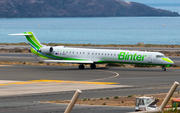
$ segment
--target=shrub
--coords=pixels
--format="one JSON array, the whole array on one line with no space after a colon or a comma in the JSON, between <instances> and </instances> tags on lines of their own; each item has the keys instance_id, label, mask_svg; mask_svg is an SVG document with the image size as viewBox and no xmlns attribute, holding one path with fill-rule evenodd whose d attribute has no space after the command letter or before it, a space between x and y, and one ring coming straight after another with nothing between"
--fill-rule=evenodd
<instances>
[{"instance_id":1,"label":"shrub","mask_svg":"<svg viewBox=\"0 0 180 113\"><path fill-rule=\"evenodd\" d=\"M16 47L15 52L22 52L22 50L17 48Z\"/></svg>"},{"instance_id":2,"label":"shrub","mask_svg":"<svg viewBox=\"0 0 180 113\"><path fill-rule=\"evenodd\" d=\"M114 99L118 99L120 97L116 96L115 95Z\"/></svg>"},{"instance_id":3,"label":"shrub","mask_svg":"<svg viewBox=\"0 0 180 113\"><path fill-rule=\"evenodd\" d=\"M128 97L132 97L134 95L128 95Z\"/></svg>"}]
</instances>

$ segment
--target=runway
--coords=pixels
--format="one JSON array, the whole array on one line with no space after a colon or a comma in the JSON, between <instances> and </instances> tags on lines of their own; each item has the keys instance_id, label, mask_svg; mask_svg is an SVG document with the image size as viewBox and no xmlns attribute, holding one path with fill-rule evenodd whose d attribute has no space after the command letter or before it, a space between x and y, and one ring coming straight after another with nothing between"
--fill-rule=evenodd
<instances>
[{"instance_id":1,"label":"runway","mask_svg":"<svg viewBox=\"0 0 180 113\"><path fill-rule=\"evenodd\" d=\"M180 75L179 77L180 69L170 69L168 68L166 72L162 71L161 68L104 68L98 68L93 70L88 67L84 70L80 70L76 67L70 66L69 67L63 66L44 66L22 65L18 65L8 66L4 65L0 67L0 79L1 77L0 86L1 91L0 98L0 103L1 101L0 108L1 108L0 112L11 113L28 113L32 112L37 113L63 112L67 105L61 104L55 104L39 103L39 101L58 100L70 100L72 97L76 89L81 89L82 93L78 99L99 98L107 97L119 95L118 96L138 95L160 93L164 93L168 92L170 88L174 81L180 80ZM120 107L98 106L94 106L76 105L72 112L72 113L89 112L93 112L97 113L99 112L110 113L110 111L114 113L122 113L129 112L135 109L131 107ZM177 91L180 91L180 88L178 87Z\"/></svg>"}]
</instances>

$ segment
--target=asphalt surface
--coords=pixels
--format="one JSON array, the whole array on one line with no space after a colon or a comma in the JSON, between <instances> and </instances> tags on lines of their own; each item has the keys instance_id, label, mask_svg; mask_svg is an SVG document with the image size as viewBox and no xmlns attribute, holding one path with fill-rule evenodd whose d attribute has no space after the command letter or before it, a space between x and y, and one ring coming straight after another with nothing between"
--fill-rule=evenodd
<instances>
[{"instance_id":1,"label":"asphalt surface","mask_svg":"<svg viewBox=\"0 0 180 113\"><path fill-rule=\"evenodd\" d=\"M106 84L104 88L97 88L98 86L93 89L87 90L83 89L79 99L98 98L116 96L116 95L121 96L151 94L160 93L164 93L168 92L170 88L174 81L180 82L179 69L168 69L165 72L160 69L162 68L111 68L98 68L93 70L88 67L84 70L80 70L76 67L56 66L39 66L25 65L3 66L3 64L0 68L0 76L1 80L17 81L40 80L42 79L51 80L88 81L95 82L114 82L119 83L114 85L110 88L106 88ZM58 89L60 90L55 92L40 93L28 94L17 95L5 96L0 96L0 103L0 112L11 113L28 113L32 112L37 113L47 113L58 112L62 113L68 105L62 104L57 104L41 103L38 101L59 100L70 100L72 97L76 89L69 91L62 91L62 89ZM93 113L91 112L97 113L101 112L108 113L121 113L130 112L135 109L131 107L120 107L100 106L96 106L76 105L71 113ZM26 88L26 84L18 84L16 85L0 85L1 91L8 89L10 87L14 88L21 87ZM34 84L30 84L32 88L24 89L22 90L32 90ZM117 87L120 85L128 85L132 87ZM43 83L43 87L47 87L51 84ZM67 86L71 83L67 83L65 84L55 84L58 85L62 85ZM79 84L82 86L86 87L86 84ZM180 87L175 91L180 91ZM116 73L120 74L115 77Z\"/></svg>"}]
</instances>

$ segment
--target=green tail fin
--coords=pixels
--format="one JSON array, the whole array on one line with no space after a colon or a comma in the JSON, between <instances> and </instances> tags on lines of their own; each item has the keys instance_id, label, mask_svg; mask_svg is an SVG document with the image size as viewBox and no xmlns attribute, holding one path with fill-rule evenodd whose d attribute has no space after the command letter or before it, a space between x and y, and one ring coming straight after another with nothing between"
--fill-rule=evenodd
<instances>
[{"instance_id":1,"label":"green tail fin","mask_svg":"<svg viewBox=\"0 0 180 113\"><path fill-rule=\"evenodd\" d=\"M38 50L43 47L42 46L42 45L39 41L35 36L33 32L22 32L24 33L16 34L9 34L12 35L24 35L28 41L30 45L33 49Z\"/></svg>"},{"instance_id":2,"label":"green tail fin","mask_svg":"<svg viewBox=\"0 0 180 113\"><path fill-rule=\"evenodd\" d=\"M33 32L25 32L22 34L28 34L30 35L25 35L27 40L28 40L29 44L31 44L31 46L34 46L38 51L41 47L42 49L42 45L39 41L35 36Z\"/></svg>"}]
</instances>

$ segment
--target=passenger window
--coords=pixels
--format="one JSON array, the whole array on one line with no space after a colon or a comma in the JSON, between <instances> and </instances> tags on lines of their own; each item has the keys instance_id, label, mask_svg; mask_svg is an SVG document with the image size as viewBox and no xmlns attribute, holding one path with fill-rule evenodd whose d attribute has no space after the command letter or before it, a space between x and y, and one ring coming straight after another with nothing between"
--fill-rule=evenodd
<instances>
[{"instance_id":1,"label":"passenger window","mask_svg":"<svg viewBox=\"0 0 180 113\"><path fill-rule=\"evenodd\" d=\"M85 54L85 52L82 53Z\"/></svg>"},{"instance_id":2,"label":"passenger window","mask_svg":"<svg viewBox=\"0 0 180 113\"><path fill-rule=\"evenodd\" d=\"M72 52L73 54L75 53L73 52Z\"/></svg>"},{"instance_id":3,"label":"passenger window","mask_svg":"<svg viewBox=\"0 0 180 113\"><path fill-rule=\"evenodd\" d=\"M113 55L116 56L116 54Z\"/></svg>"},{"instance_id":4,"label":"passenger window","mask_svg":"<svg viewBox=\"0 0 180 113\"><path fill-rule=\"evenodd\" d=\"M105 54L106 56L106 53Z\"/></svg>"},{"instance_id":5,"label":"passenger window","mask_svg":"<svg viewBox=\"0 0 180 113\"><path fill-rule=\"evenodd\" d=\"M100 53L97 54L100 55Z\"/></svg>"},{"instance_id":6,"label":"passenger window","mask_svg":"<svg viewBox=\"0 0 180 113\"><path fill-rule=\"evenodd\" d=\"M97 55L97 53L94 54Z\"/></svg>"},{"instance_id":7,"label":"passenger window","mask_svg":"<svg viewBox=\"0 0 180 113\"><path fill-rule=\"evenodd\" d=\"M68 53L68 51L65 52Z\"/></svg>"},{"instance_id":8,"label":"passenger window","mask_svg":"<svg viewBox=\"0 0 180 113\"><path fill-rule=\"evenodd\" d=\"M77 53L78 55L78 52Z\"/></svg>"},{"instance_id":9,"label":"passenger window","mask_svg":"<svg viewBox=\"0 0 180 113\"><path fill-rule=\"evenodd\" d=\"M113 55L112 53L111 56Z\"/></svg>"},{"instance_id":10,"label":"passenger window","mask_svg":"<svg viewBox=\"0 0 180 113\"><path fill-rule=\"evenodd\" d=\"M68 52L71 53L71 52L72 51Z\"/></svg>"},{"instance_id":11,"label":"passenger window","mask_svg":"<svg viewBox=\"0 0 180 113\"><path fill-rule=\"evenodd\" d=\"M94 53L91 54L94 55Z\"/></svg>"},{"instance_id":12,"label":"passenger window","mask_svg":"<svg viewBox=\"0 0 180 113\"><path fill-rule=\"evenodd\" d=\"M81 52L80 53L81 55Z\"/></svg>"}]
</instances>

